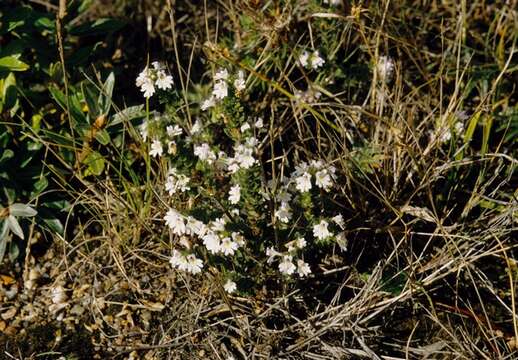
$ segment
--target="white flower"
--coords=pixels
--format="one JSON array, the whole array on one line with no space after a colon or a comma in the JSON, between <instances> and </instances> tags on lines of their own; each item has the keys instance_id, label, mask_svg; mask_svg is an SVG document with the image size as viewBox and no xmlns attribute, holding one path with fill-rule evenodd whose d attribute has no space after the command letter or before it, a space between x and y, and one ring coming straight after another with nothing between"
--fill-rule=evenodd
<instances>
[{"instance_id":1,"label":"white flower","mask_svg":"<svg viewBox=\"0 0 518 360\"><path fill-rule=\"evenodd\" d=\"M342 2L342 0L324 0L324 4L329 4L335 6L337 6L341 4Z\"/></svg>"},{"instance_id":2,"label":"white flower","mask_svg":"<svg viewBox=\"0 0 518 360\"><path fill-rule=\"evenodd\" d=\"M296 185L296 189L300 191L301 192L306 192L310 190L312 186L311 181L311 175L307 172L306 172L301 175L295 179Z\"/></svg>"},{"instance_id":3,"label":"white flower","mask_svg":"<svg viewBox=\"0 0 518 360\"><path fill-rule=\"evenodd\" d=\"M136 79L136 86L138 87L142 87L143 84L149 81L152 81L150 77L150 72L147 66L146 66L138 76Z\"/></svg>"},{"instance_id":4,"label":"white flower","mask_svg":"<svg viewBox=\"0 0 518 360\"><path fill-rule=\"evenodd\" d=\"M202 260L197 258L194 254L191 254L186 257L187 261L187 267L186 271L190 272L194 274L200 273L203 266L203 264Z\"/></svg>"},{"instance_id":5,"label":"white flower","mask_svg":"<svg viewBox=\"0 0 518 360\"><path fill-rule=\"evenodd\" d=\"M241 133L243 133L250 129L251 127L248 123L244 123L240 128Z\"/></svg>"},{"instance_id":6,"label":"white flower","mask_svg":"<svg viewBox=\"0 0 518 360\"><path fill-rule=\"evenodd\" d=\"M188 216L186 220L187 220L186 225L186 234L189 235L196 234L194 235L200 236L200 237L204 235L207 230L207 229L204 223L198 220L191 216Z\"/></svg>"},{"instance_id":7,"label":"white flower","mask_svg":"<svg viewBox=\"0 0 518 360\"><path fill-rule=\"evenodd\" d=\"M245 245L245 241L244 236L236 232L232 232L231 236L233 241L237 243L239 247L241 247Z\"/></svg>"},{"instance_id":8,"label":"white flower","mask_svg":"<svg viewBox=\"0 0 518 360\"><path fill-rule=\"evenodd\" d=\"M155 61L151 63L153 67L156 71L165 70L165 65L162 63L158 61Z\"/></svg>"},{"instance_id":9,"label":"white flower","mask_svg":"<svg viewBox=\"0 0 518 360\"><path fill-rule=\"evenodd\" d=\"M280 272L284 274L289 275L293 274L295 272L296 268L292 261L292 256L288 255L284 255L283 258L282 262L280 262L278 267Z\"/></svg>"},{"instance_id":10,"label":"white flower","mask_svg":"<svg viewBox=\"0 0 518 360\"><path fill-rule=\"evenodd\" d=\"M140 87L141 87L141 91L145 94L142 95L146 98L149 98L153 96L155 92L155 89L153 81L150 79L149 79L143 83Z\"/></svg>"},{"instance_id":11,"label":"white flower","mask_svg":"<svg viewBox=\"0 0 518 360\"><path fill-rule=\"evenodd\" d=\"M241 189L239 184L232 186L229 192L229 200L231 204L235 204L239 203L241 194L240 191Z\"/></svg>"},{"instance_id":12,"label":"white flower","mask_svg":"<svg viewBox=\"0 0 518 360\"><path fill-rule=\"evenodd\" d=\"M224 285L224 290L229 294L234 292L237 288L237 287L236 283L229 279Z\"/></svg>"},{"instance_id":13,"label":"white flower","mask_svg":"<svg viewBox=\"0 0 518 360\"><path fill-rule=\"evenodd\" d=\"M214 81L225 80L227 80L229 75L227 69L219 69L216 73L214 77Z\"/></svg>"},{"instance_id":14,"label":"white flower","mask_svg":"<svg viewBox=\"0 0 518 360\"><path fill-rule=\"evenodd\" d=\"M198 157L199 159L203 161L207 161L209 164L213 162L216 158L216 154L212 151L207 143L204 143L200 145L195 147L194 148L194 155Z\"/></svg>"},{"instance_id":15,"label":"white flower","mask_svg":"<svg viewBox=\"0 0 518 360\"><path fill-rule=\"evenodd\" d=\"M280 221L284 223L288 223L292 216L291 208L289 204L284 202L282 202L280 207L279 208L275 213L275 217Z\"/></svg>"},{"instance_id":16,"label":"white flower","mask_svg":"<svg viewBox=\"0 0 518 360\"><path fill-rule=\"evenodd\" d=\"M393 74L394 68L394 63L392 59L386 56L380 56L379 59L378 63L376 65L376 70L379 77L381 81L386 82L388 82L391 78Z\"/></svg>"},{"instance_id":17,"label":"white flower","mask_svg":"<svg viewBox=\"0 0 518 360\"><path fill-rule=\"evenodd\" d=\"M175 126L170 125L166 127L166 130L169 137L174 137L183 133L183 129L178 125L173 125Z\"/></svg>"},{"instance_id":18,"label":"white flower","mask_svg":"<svg viewBox=\"0 0 518 360\"><path fill-rule=\"evenodd\" d=\"M162 156L163 152L163 148L161 143L160 140L156 139L152 141L151 148L149 155L150 155L154 157L158 157Z\"/></svg>"},{"instance_id":19,"label":"white flower","mask_svg":"<svg viewBox=\"0 0 518 360\"><path fill-rule=\"evenodd\" d=\"M182 235L186 233L186 228L183 216L173 209L169 209L166 214L164 218L166 225L168 225L173 232L174 233L178 235Z\"/></svg>"},{"instance_id":20,"label":"white flower","mask_svg":"<svg viewBox=\"0 0 518 360\"><path fill-rule=\"evenodd\" d=\"M439 137L439 141L443 143L450 141L452 135L450 130L447 128L445 128L441 133Z\"/></svg>"},{"instance_id":21,"label":"white flower","mask_svg":"<svg viewBox=\"0 0 518 360\"><path fill-rule=\"evenodd\" d=\"M258 129L262 128L264 125L263 119L260 117L259 117L254 124L254 126Z\"/></svg>"},{"instance_id":22,"label":"white flower","mask_svg":"<svg viewBox=\"0 0 518 360\"><path fill-rule=\"evenodd\" d=\"M156 82L155 82L157 87L162 90L166 90L171 88L173 84L173 80L172 76L166 74L164 71L160 70L161 71L157 71L156 77Z\"/></svg>"},{"instance_id":23,"label":"white flower","mask_svg":"<svg viewBox=\"0 0 518 360\"><path fill-rule=\"evenodd\" d=\"M309 56L310 56L308 52L306 51L305 51L299 56L299 60L300 64L304 67L307 67L308 65Z\"/></svg>"},{"instance_id":24,"label":"white flower","mask_svg":"<svg viewBox=\"0 0 518 360\"><path fill-rule=\"evenodd\" d=\"M320 58L319 51L317 50L313 52L310 57L309 60L311 67L315 70L324 65L325 61L321 56Z\"/></svg>"},{"instance_id":25,"label":"white flower","mask_svg":"<svg viewBox=\"0 0 518 360\"><path fill-rule=\"evenodd\" d=\"M306 68L310 67L315 70L322 66L325 62L325 61L321 56L320 58L319 51L317 50L310 54L306 51L303 52L299 57L299 61L302 66Z\"/></svg>"},{"instance_id":26,"label":"white flower","mask_svg":"<svg viewBox=\"0 0 518 360\"><path fill-rule=\"evenodd\" d=\"M344 220L342 215L340 214L339 214L335 216L331 219L333 221L343 230L345 226Z\"/></svg>"},{"instance_id":27,"label":"white flower","mask_svg":"<svg viewBox=\"0 0 518 360\"><path fill-rule=\"evenodd\" d=\"M217 99L224 99L228 94L228 87L227 83L223 81L219 81L214 84L213 93L214 97Z\"/></svg>"},{"instance_id":28,"label":"white flower","mask_svg":"<svg viewBox=\"0 0 518 360\"><path fill-rule=\"evenodd\" d=\"M336 235L336 241L342 251L346 251L347 249L347 240L345 231L342 231Z\"/></svg>"},{"instance_id":29,"label":"white flower","mask_svg":"<svg viewBox=\"0 0 518 360\"><path fill-rule=\"evenodd\" d=\"M296 244L295 242L296 246L300 249L303 249L307 244L306 240L302 237L300 237L296 239Z\"/></svg>"},{"instance_id":30,"label":"white flower","mask_svg":"<svg viewBox=\"0 0 518 360\"><path fill-rule=\"evenodd\" d=\"M139 126L139 131L141 136L142 136L143 141L146 141L148 136L148 123L149 122L145 121Z\"/></svg>"},{"instance_id":31,"label":"white flower","mask_svg":"<svg viewBox=\"0 0 518 360\"><path fill-rule=\"evenodd\" d=\"M313 234L317 239L322 240L323 240L331 236L332 234L328 229L328 222L324 220L322 220L317 224L313 226Z\"/></svg>"},{"instance_id":32,"label":"white flower","mask_svg":"<svg viewBox=\"0 0 518 360\"><path fill-rule=\"evenodd\" d=\"M183 268L186 266L187 262L187 261L184 255L182 255L179 251L175 250L174 249L171 257L169 261L172 267L177 268L181 267Z\"/></svg>"},{"instance_id":33,"label":"white flower","mask_svg":"<svg viewBox=\"0 0 518 360\"><path fill-rule=\"evenodd\" d=\"M222 239L220 248L224 255L233 255L238 248L239 247L237 243L233 241L228 237Z\"/></svg>"},{"instance_id":34,"label":"white flower","mask_svg":"<svg viewBox=\"0 0 518 360\"><path fill-rule=\"evenodd\" d=\"M234 81L234 86L237 92L239 92L243 91L246 87L245 82L244 75L243 71L239 71L238 74L237 78Z\"/></svg>"},{"instance_id":35,"label":"white flower","mask_svg":"<svg viewBox=\"0 0 518 360\"><path fill-rule=\"evenodd\" d=\"M311 270L308 264L302 260L300 259L298 260L297 261L297 272L299 276L300 277L304 277L311 273Z\"/></svg>"},{"instance_id":36,"label":"white flower","mask_svg":"<svg viewBox=\"0 0 518 360\"><path fill-rule=\"evenodd\" d=\"M455 133L459 136L461 136L464 132L464 124L460 121L459 121L455 123L454 126Z\"/></svg>"},{"instance_id":37,"label":"white flower","mask_svg":"<svg viewBox=\"0 0 518 360\"><path fill-rule=\"evenodd\" d=\"M292 200L292 195L285 189L281 189L283 190L280 190L276 197L277 200L281 202L287 203Z\"/></svg>"},{"instance_id":38,"label":"white flower","mask_svg":"<svg viewBox=\"0 0 518 360\"><path fill-rule=\"evenodd\" d=\"M203 103L201 105L201 110L204 111L211 107L215 106L215 102L214 97L211 96L211 97L203 101Z\"/></svg>"},{"instance_id":39,"label":"white flower","mask_svg":"<svg viewBox=\"0 0 518 360\"><path fill-rule=\"evenodd\" d=\"M275 257L283 255L281 253L277 251L273 248L272 247L268 247L266 250L266 256L268 257L267 262L269 264L270 264L274 261Z\"/></svg>"},{"instance_id":40,"label":"white flower","mask_svg":"<svg viewBox=\"0 0 518 360\"><path fill-rule=\"evenodd\" d=\"M203 126L200 120L198 118L193 125L191 129L191 134L196 134L200 132Z\"/></svg>"},{"instance_id":41,"label":"white flower","mask_svg":"<svg viewBox=\"0 0 518 360\"><path fill-rule=\"evenodd\" d=\"M324 189L325 191L329 191L329 190L332 186L332 182L331 177L327 169L323 169L318 171L317 171L315 175L315 184L320 188Z\"/></svg>"},{"instance_id":42,"label":"white flower","mask_svg":"<svg viewBox=\"0 0 518 360\"><path fill-rule=\"evenodd\" d=\"M218 218L216 219L210 223L210 229L215 232L221 232L225 230L225 228L226 220L223 218Z\"/></svg>"},{"instance_id":43,"label":"white flower","mask_svg":"<svg viewBox=\"0 0 518 360\"><path fill-rule=\"evenodd\" d=\"M202 237L203 243L207 250L213 254L215 254L221 251L221 243L219 238L216 234L212 232L209 232Z\"/></svg>"}]
</instances>

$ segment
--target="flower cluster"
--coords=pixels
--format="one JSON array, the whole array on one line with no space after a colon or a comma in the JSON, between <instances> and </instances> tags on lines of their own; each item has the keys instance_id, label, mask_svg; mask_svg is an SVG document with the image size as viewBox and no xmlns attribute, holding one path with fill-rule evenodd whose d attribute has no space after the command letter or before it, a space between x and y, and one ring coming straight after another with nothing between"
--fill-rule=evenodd
<instances>
[{"instance_id":1,"label":"flower cluster","mask_svg":"<svg viewBox=\"0 0 518 360\"><path fill-rule=\"evenodd\" d=\"M303 237L300 237L286 244L287 251L283 253L279 252L271 247L266 249L266 255L268 258L268 263L272 263L277 257L279 260L278 268L281 273L285 275L291 275L296 272L300 278L308 276L311 272L309 265L301 258L294 260L294 258L299 251L306 247L307 243Z\"/></svg>"},{"instance_id":2,"label":"flower cluster","mask_svg":"<svg viewBox=\"0 0 518 360\"><path fill-rule=\"evenodd\" d=\"M136 84L142 91L145 98L150 98L156 92L156 88L163 90L167 90L171 88L173 84L173 80L172 76L166 74L165 70L165 66L161 63L156 61L151 64L152 66L151 68L147 66L144 69L138 76L136 80Z\"/></svg>"},{"instance_id":3,"label":"flower cluster","mask_svg":"<svg viewBox=\"0 0 518 360\"><path fill-rule=\"evenodd\" d=\"M325 61L320 55L318 50L316 50L311 53L307 52L309 51L304 51L299 57L299 61L302 66L308 69L311 68L311 69L316 70L324 65Z\"/></svg>"},{"instance_id":4,"label":"flower cluster","mask_svg":"<svg viewBox=\"0 0 518 360\"><path fill-rule=\"evenodd\" d=\"M244 77L244 72L240 70L236 75L231 77L227 69L221 69L216 72L214 79L214 83L213 90L211 95L208 99L204 100L201 106L201 110L204 111L216 105L220 101L227 97L229 93L229 84L233 87L236 93L237 94L241 93L246 87L246 81Z\"/></svg>"}]
</instances>

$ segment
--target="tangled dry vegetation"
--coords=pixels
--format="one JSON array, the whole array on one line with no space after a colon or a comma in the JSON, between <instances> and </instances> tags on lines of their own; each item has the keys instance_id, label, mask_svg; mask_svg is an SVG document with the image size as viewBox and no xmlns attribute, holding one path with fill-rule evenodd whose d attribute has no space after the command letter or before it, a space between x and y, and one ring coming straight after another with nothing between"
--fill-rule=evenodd
<instances>
[{"instance_id":1,"label":"tangled dry vegetation","mask_svg":"<svg viewBox=\"0 0 518 360\"><path fill-rule=\"evenodd\" d=\"M518 17L516 1L359 1L320 6L321 1L249 1L177 1L172 12L169 1L142 1L130 20L142 27L147 18L155 19L147 34L150 54L168 54L185 94L194 105L203 98L184 89L208 80L211 63L230 62L251 72L251 86L260 89L246 96L249 106L275 123L269 133L271 148L262 154L265 165L310 155L334 165L342 178L331 199L346 218L346 244L336 245L319 259L309 278L286 281L280 276L266 276L261 287L247 293L227 294L220 271L206 271L196 277L170 268L168 261L175 236L163 230L161 206L164 195L159 174L147 184L110 176L74 179L74 189L64 188L72 201L64 235L54 235L51 242L35 229L25 261L2 264L0 358L97 359L432 359L512 359L517 357L518 325L515 295L518 275L516 231L518 216L516 160L518 60L516 50ZM299 69L294 48L302 43L325 50L327 64L341 64L318 79ZM111 17L123 16L115 6L104 9ZM100 10L93 8L83 16L94 20ZM256 57L253 66L246 62L249 53ZM140 145L136 142L129 144L138 155ZM464 128L453 130L456 121L462 121Z\"/></svg>"}]
</instances>

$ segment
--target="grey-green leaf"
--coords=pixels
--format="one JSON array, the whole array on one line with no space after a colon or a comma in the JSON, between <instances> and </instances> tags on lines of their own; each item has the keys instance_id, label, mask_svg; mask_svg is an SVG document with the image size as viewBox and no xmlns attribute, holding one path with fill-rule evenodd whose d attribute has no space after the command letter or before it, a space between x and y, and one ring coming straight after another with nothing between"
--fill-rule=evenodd
<instances>
[{"instance_id":1,"label":"grey-green leaf","mask_svg":"<svg viewBox=\"0 0 518 360\"><path fill-rule=\"evenodd\" d=\"M22 230L17 220L13 215L9 215L7 219L7 222L10 229L13 233L22 239L24 238L24 235Z\"/></svg>"},{"instance_id":2,"label":"grey-green leaf","mask_svg":"<svg viewBox=\"0 0 518 360\"><path fill-rule=\"evenodd\" d=\"M28 205L19 203L15 203L15 204L10 205L9 210L11 215L19 217L32 217L36 215L37 213L38 212Z\"/></svg>"}]
</instances>

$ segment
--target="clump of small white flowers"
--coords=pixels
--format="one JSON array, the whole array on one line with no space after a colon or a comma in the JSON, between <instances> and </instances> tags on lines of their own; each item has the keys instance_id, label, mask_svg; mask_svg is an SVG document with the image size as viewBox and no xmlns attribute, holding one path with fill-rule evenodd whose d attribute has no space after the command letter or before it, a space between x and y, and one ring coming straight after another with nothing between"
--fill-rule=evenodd
<instances>
[{"instance_id":1,"label":"clump of small white flowers","mask_svg":"<svg viewBox=\"0 0 518 360\"><path fill-rule=\"evenodd\" d=\"M241 189L239 184L232 186L229 192L229 200L231 204L235 204L239 203L241 195Z\"/></svg>"},{"instance_id":2,"label":"clump of small white flowers","mask_svg":"<svg viewBox=\"0 0 518 360\"><path fill-rule=\"evenodd\" d=\"M173 250L173 253L169 261L172 267L184 271L194 274L200 273L203 267L203 263L201 259L197 258L194 254L184 255L177 250Z\"/></svg>"},{"instance_id":3,"label":"clump of small white flowers","mask_svg":"<svg viewBox=\"0 0 518 360\"><path fill-rule=\"evenodd\" d=\"M198 158L203 161L207 161L210 165L215 159L216 161L216 156L215 154L210 148L209 144L205 143L202 144L194 147L194 155L198 157Z\"/></svg>"},{"instance_id":4,"label":"clump of small white flowers","mask_svg":"<svg viewBox=\"0 0 518 360\"><path fill-rule=\"evenodd\" d=\"M234 173L241 169L247 169L251 167L257 163L257 159L254 158L253 154L255 145L257 144L257 140L254 137L248 138L245 144L238 144L234 146L234 157L230 157L225 159L228 169L230 173Z\"/></svg>"},{"instance_id":5,"label":"clump of small white flowers","mask_svg":"<svg viewBox=\"0 0 518 360\"><path fill-rule=\"evenodd\" d=\"M278 268L281 273L286 275L290 275L294 273L296 269L296 266L292 263L293 257L290 255L284 255L282 260L279 264Z\"/></svg>"},{"instance_id":6,"label":"clump of small white flowers","mask_svg":"<svg viewBox=\"0 0 518 360\"><path fill-rule=\"evenodd\" d=\"M237 284L233 281L229 279L230 280L227 280L223 287L226 292L230 294L236 291L237 287Z\"/></svg>"},{"instance_id":7,"label":"clump of small white flowers","mask_svg":"<svg viewBox=\"0 0 518 360\"><path fill-rule=\"evenodd\" d=\"M384 56L380 56L377 63L376 64L375 69L379 78L382 82L389 82L391 79L394 71L395 65L394 67L394 62L390 57Z\"/></svg>"},{"instance_id":8,"label":"clump of small white flowers","mask_svg":"<svg viewBox=\"0 0 518 360\"><path fill-rule=\"evenodd\" d=\"M324 65L325 61L320 55L318 50L316 50L311 53L304 51L299 57L299 61L302 66L306 68L311 68L315 70L316 70Z\"/></svg>"},{"instance_id":9,"label":"clump of small white flowers","mask_svg":"<svg viewBox=\"0 0 518 360\"><path fill-rule=\"evenodd\" d=\"M311 272L311 270L308 263L304 262L302 259L298 259L297 262L297 272L299 276L300 277L304 277L310 274Z\"/></svg>"},{"instance_id":10,"label":"clump of small white flowers","mask_svg":"<svg viewBox=\"0 0 518 360\"><path fill-rule=\"evenodd\" d=\"M165 70L165 66L159 62L153 62L150 69L147 65L144 69L138 76L136 80L136 84L142 91L145 98L149 98L153 96L156 91L155 86L159 89L163 90L167 90L171 88L173 84L173 80L172 76L166 74Z\"/></svg>"},{"instance_id":11,"label":"clump of small white flowers","mask_svg":"<svg viewBox=\"0 0 518 360\"><path fill-rule=\"evenodd\" d=\"M202 111L204 111L216 105L218 101L222 100L229 95L229 85L233 85L234 88L237 94L243 91L246 87L244 73L243 71L239 71L235 77L233 82L231 82L231 77L227 69L219 69L215 74L213 79L214 81L213 89L210 97L203 101L200 107Z\"/></svg>"},{"instance_id":12,"label":"clump of small white flowers","mask_svg":"<svg viewBox=\"0 0 518 360\"><path fill-rule=\"evenodd\" d=\"M150 151L149 152L150 155L154 157L158 157L162 156L163 152L163 147L160 141L161 140L155 139L152 142Z\"/></svg>"},{"instance_id":13,"label":"clump of small white flowers","mask_svg":"<svg viewBox=\"0 0 518 360\"><path fill-rule=\"evenodd\" d=\"M314 237L320 240L324 240L328 238L333 235L332 234L328 228L329 224L327 221L323 220L322 219L319 223L314 225L313 228L313 233Z\"/></svg>"},{"instance_id":14,"label":"clump of small white flowers","mask_svg":"<svg viewBox=\"0 0 518 360\"><path fill-rule=\"evenodd\" d=\"M295 240L291 241L285 245L290 253L294 251L303 249L307 244L306 240L302 237L300 237Z\"/></svg>"},{"instance_id":15,"label":"clump of small white flowers","mask_svg":"<svg viewBox=\"0 0 518 360\"><path fill-rule=\"evenodd\" d=\"M309 88L306 91L296 90L294 94L296 99L302 102L307 103L312 103L317 101L322 96L321 92Z\"/></svg>"}]
</instances>

